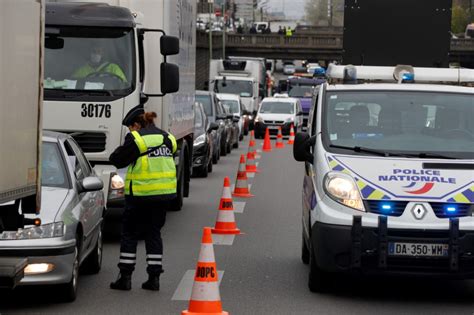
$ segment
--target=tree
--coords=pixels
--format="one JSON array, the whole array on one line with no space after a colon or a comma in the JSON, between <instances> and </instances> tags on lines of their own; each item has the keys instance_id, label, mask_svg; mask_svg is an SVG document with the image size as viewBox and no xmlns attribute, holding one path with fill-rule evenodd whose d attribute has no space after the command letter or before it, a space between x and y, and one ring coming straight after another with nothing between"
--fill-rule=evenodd
<instances>
[{"instance_id":1,"label":"tree","mask_svg":"<svg viewBox=\"0 0 474 315\"><path fill-rule=\"evenodd\" d=\"M458 33L462 33L465 31L466 25L470 23L469 16L469 10L465 9L460 6L456 5L455 7L454 5L452 12L452 16L451 31L456 34Z\"/></svg>"},{"instance_id":2,"label":"tree","mask_svg":"<svg viewBox=\"0 0 474 315\"><path fill-rule=\"evenodd\" d=\"M329 0L332 5L332 19L328 18L328 0L307 0L305 8L306 14L305 18L308 23L312 25L330 25L330 19L333 26L343 26L344 0Z\"/></svg>"}]
</instances>

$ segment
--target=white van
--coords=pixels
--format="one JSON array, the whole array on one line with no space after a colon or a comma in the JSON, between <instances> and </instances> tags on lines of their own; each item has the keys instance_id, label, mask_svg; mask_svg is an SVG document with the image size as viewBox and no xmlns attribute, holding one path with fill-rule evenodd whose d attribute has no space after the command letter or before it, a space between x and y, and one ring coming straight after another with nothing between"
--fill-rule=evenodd
<instances>
[{"instance_id":1,"label":"white van","mask_svg":"<svg viewBox=\"0 0 474 315\"><path fill-rule=\"evenodd\" d=\"M296 160L305 162L305 177L303 181L303 224L302 261L310 264L309 287L311 291L324 291L336 272L404 275L408 274L446 276L465 279L474 277L474 107L474 89L455 85L460 83L473 84L474 70L460 69L442 69L398 67L342 66L330 65L328 72L329 82L321 85L309 118L308 133L298 133L295 140L294 155Z\"/></svg>"}]
</instances>

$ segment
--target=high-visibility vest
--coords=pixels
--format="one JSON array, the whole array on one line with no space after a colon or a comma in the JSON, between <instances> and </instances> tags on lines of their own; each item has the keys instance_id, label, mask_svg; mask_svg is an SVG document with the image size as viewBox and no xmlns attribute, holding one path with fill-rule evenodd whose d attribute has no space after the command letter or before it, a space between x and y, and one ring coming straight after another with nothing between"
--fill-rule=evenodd
<instances>
[{"instance_id":1,"label":"high-visibility vest","mask_svg":"<svg viewBox=\"0 0 474 315\"><path fill-rule=\"evenodd\" d=\"M140 156L135 163L129 166L125 180L125 194L136 196L153 196L173 194L177 193L177 188L176 167L174 163L173 153L175 153L177 149L176 139L170 134L166 135L158 134L140 135L137 131L133 131L132 134L140 152ZM171 144L171 148L165 144L165 138L169 139Z\"/></svg>"},{"instance_id":2,"label":"high-visibility vest","mask_svg":"<svg viewBox=\"0 0 474 315\"><path fill-rule=\"evenodd\" d=\"M95 68L91 66L92 65L87 64L77 69L73 75L73 78L78 79L83 79L93 74L110 73L120 78L123 82L127 82L127 79L122 69L118 65L113 63L106 62Z\"/></svg>"},{"instance_id":3,"label":"high-visibility vest","mask_svg":"<svg viewBox=\"0 0 474 315\"><path fill-rule=\"evenodd\" d=\"M292 31L289 27L286 31L286 36L291 37L292 35Z\"/></svg>"}]
</instances>

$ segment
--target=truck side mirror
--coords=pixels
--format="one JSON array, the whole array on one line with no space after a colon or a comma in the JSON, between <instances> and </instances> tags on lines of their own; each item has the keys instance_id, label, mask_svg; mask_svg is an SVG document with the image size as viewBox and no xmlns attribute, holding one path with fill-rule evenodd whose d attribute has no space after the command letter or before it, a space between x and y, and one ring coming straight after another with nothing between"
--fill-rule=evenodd
<instances>
[{"instance_id":1,"label":"truck side mirror","mask_svg":"<svg viewBox=\"0 0 474 315\"><path fill-rule=\"evenodd\" d=\"M160 51L163 56L175 55L179 53L179 40L178 38L173 36L164 35L160 37Z\"/></svg>"},{"instance_id":2,"label":"truck side mirror","mask_svg":"<svg viewBox=\"0 0 474 315\"><path fill-rule=\"evenodd\" d=\"M179 68L177 65L170 63L162 63L161 66L161 88L162 94L174 93L178 91L179 89Z\"/></svg>"},{"instance_id":3,"label":"truck side mirror","mask_svg":"<svg viewBox=\"0 0 474 315\"><path fill-rule=\"evenodd\" d=\"M295 160L301 162L307 162L312 164L314 160L314 156L311 152L311 147L315 145L316 140L316 136L310 137L308 133L298 132L295 137L295 140L293 148L293 155Z\"/></svg>"}]
</instances>

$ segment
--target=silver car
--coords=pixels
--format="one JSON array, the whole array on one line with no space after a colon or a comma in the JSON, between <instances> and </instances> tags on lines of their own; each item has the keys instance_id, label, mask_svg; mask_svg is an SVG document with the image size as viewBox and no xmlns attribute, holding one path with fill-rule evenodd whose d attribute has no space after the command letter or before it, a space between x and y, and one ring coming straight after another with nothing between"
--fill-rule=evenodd
<instances>
[{"instance_id":1,"label":"silver car","mask_svg":"<svg viewBox=\"0 0 474 315\"><path fill-rule=\"evenodd\" d=\"M104 196L102 191L103 183L96 175L76 142L68 135L44 131L42 147L42 188L41 199L40 226L28 226L18 231L10 232L4 232L0 234L0 259L6 260L12 257L27 257L28 264L25 269L25 275L19 285L60 285L60 291L65 301L73 301L76 296L79 267L84 271L90 273L98 273L101 267L102 259L102 228L104 212Z\"/></svg>"}]
</instances>

